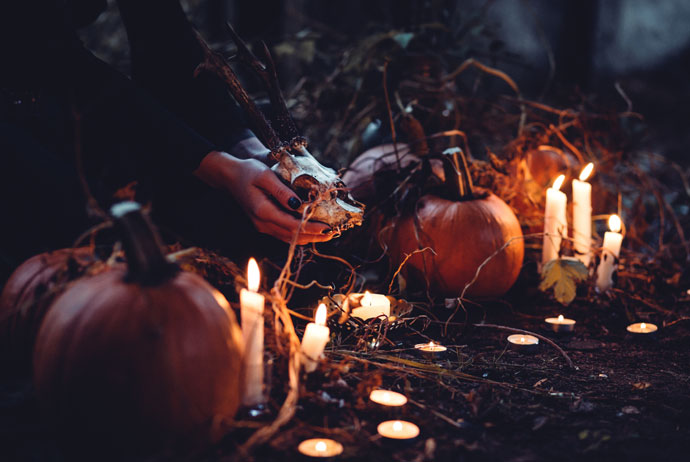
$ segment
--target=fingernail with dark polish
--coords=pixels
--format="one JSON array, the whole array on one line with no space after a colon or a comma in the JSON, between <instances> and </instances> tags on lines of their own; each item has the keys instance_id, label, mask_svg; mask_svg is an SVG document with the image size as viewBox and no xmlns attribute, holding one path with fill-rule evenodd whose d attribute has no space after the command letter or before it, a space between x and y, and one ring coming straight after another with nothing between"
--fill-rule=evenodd
<instances>
[{"instance_id":1,"label":"fingernail with dark polish","mask_svg":"<svg viewBox=\"0 0 690 462\"><path fill-rule=\"evenodd\" d=\"M333 229L329 228L324 230L323 229L322 234L326 235L331 233Z\"/></svg>"},{"instance_id":2,"label":"fingernail with dark polish","mask_svg":"<svg viewBox=\"0 0 690 462\"><path fill-rule=\"evenodd\" d=\"M298 198L293 196L288 201L288 203L289 207L295 210L297 210L302 204L302 203Z\"/></svg>"}]
</instances>

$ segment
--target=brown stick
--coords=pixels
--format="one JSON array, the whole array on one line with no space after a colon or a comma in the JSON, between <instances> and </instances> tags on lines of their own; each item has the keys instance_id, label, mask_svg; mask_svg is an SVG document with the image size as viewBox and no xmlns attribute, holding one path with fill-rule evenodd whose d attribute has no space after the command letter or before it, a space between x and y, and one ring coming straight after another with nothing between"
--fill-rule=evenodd
<instances>
[{"instance_id":1,"label":"brown stick","mask_svg":"<svg viewBox=\"0 0 690 462\"><path fill-rule=\"evenodd\" d=\"M552 346L561 353L561 354L566 360L570 368L576 370L580 370L574 364L570 358L565 351L554 342L548 338L539 334L527 330L498 325L492 324L473 324L474 327L484 327L497 329L512 332L526 334L534 336L544 341Z\"/></svg>"},{"instance_id":2,"label":"brown stick","mask_svg":"<svg viewBox=\"0 0 690 462\"><path fill-rule=\"evenodd\" d=\"M264 115L259 109L249 95L240 82L237 76L223 56L211 50L201 35L197 32L196 37L204 53L204 60L195 70L194 74L195 78L203 72L208 72L216 75L227 84L229 90L235 99L247 114L258 137L271 151L272 156L279 160L287 146L281 141L278 135Z\"/></svg>"}]
</instances>

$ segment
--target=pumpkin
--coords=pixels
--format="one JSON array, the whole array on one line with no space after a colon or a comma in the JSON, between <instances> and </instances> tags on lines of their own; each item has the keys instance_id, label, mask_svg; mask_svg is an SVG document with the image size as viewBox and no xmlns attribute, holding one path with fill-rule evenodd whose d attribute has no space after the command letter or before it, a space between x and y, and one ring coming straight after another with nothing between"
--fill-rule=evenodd
<instances>
[{"instance_id":1,"label":"pumpkin","mask_svg":"<svg viewBox=\"0 0 690 462\"><path fill-rule=\"evenodd\" d=\"M544 189L552 184L553 180L561 173L567 173L574 169L579 164L576 158L570 153L548 145L541 145L536 149L529 151L525 157L525 163L530 177L536 182L540 189Z\"/></svg>"},{"instance_id":2,"label":"pumpkin","mask_svg":"<svg viewBox=\"0 0 690 462\"><path fill-rule=\"evenodd\" d=\"M38 335L34 355L34 383L39 404L68 447L82 456L90 451L108 452L120 455L141 454L172 446L190 448L218 440L227 429L226 422L234 416L241 398L243 343L235 316L224 296L198 276L181 270L165 258L157 233L137 203L127 202L114 205L112 212L118 232L122 235L127 265L76 282L57 299L45 318Z\"/></svg>"},{"instance_id":3,"label":"pumpkin","mask_svg":"<svg viewBox=\"0 0 690 462\"><path fill-rule=\"evenodd\" d=\"M524 244L520 225L511 208L502 200L490 192L480 191L473 186L462 151L457 148L445 151L443 155L445 183L444 195L425 194L417 202L414 211L395 218L394 226L388 226L384 237L393 264L397 267L410 255L402 270L409 288L422 288L427 281L430 292L436 296L459 297L466 286L475 276L477 269L484 261L495 253L494 257L483 267L476 280L464 295L482 298L502 295L514 284L520 272L524 255ZM435 255L428 251L412 253L427 246L434 250Z\"/></svg>"},{"instance_id":4,"label":"pumpkin","mask_svg":"<svg viewBox=\"0 0 690 462\"><path fill-rule=\"evenodd\" d=\"M91 265L97 261L90 248L82 247L73 249L62 249L40 254L32 257L20 265L12 274L6 283L0 295L0 352L3 364L2 373L30 374L34 341L46 312L52 302L66 287L69 282L83 275Z\"/></svg>"}]
</instances>

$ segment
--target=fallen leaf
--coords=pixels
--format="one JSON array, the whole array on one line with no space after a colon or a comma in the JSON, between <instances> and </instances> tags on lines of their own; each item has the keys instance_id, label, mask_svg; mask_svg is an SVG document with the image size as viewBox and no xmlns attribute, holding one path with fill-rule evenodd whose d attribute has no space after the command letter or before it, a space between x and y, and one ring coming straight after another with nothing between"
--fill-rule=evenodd
<instances>
[{"instance_id":1,"label":"fallen leaf","mask_svg":"<svg viewBox=\"0 0 690 462\"><path fill-rule=\"evenodd\" d=\"M533 388L537 388L538 387L544 383L548 380L548 378L544 378L536 382L533 386Z\"/></svg>"},{"instance_id":2,"label":"fallen leaf","mask_svg":"<svg viewBox=\"0 0 690 462\"><path fill-rule=\"evenodd\" d=\"M542 280L539 287L541 291L546 292L553 287L553 289L555 299L564 305L570 304L575 298L577 286L577 282L583 281L587 279L588 275L587 269L581 261L574 259L560 258L549 261L544 267L542 271Z\"/></svg>"},{"instance_id":3,"label":"fallen leaf","mask_svg":"<svg viewBox=\"0 0 690 462\"><path fill-rule=\"evenodd\" d=\"M644 390L649 388L653 385L651 383L647 382L640 382L636 383L632 383L633 389L640 390Z\"/></svg>"}]
</instances>

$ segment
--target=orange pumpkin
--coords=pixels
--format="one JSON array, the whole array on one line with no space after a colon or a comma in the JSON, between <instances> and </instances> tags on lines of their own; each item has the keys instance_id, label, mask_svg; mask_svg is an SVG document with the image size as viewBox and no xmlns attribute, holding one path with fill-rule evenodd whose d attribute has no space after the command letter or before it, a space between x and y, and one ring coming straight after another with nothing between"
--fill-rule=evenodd
<instances>
[{"instance_id":1,"label":"orange pumpkin","mask_svg":"<svg viewBox=\"0 0 690 462\"><path fill-rule=\"evenodd\" d=\"M464 295L478 297L491 297L503 295L515 282L521 269L524 255L524 244L520 225L514 213L506 203L492 193L475 191L461 149L447 150L444 154L446 197L430 194L422 196L417 202L415 211L395 219L385 237L392 263L397 267L414 251L428 247L434 250L435 256L429 251L414 253L403 266L403 273L410 288L423 288L426 280L431 293L438 296L458 297L473 278L479 266L494 255L482 269L477 278Z\"/></svg>"},{"instance_id":2,"label":"orange pumpkin","mask_svg":"<svg viewBox=\"0 0 690 462\"><path fill-rule=\"evenodd\" d=\"M165 258L156 232L137 204L130 202L113 206L113 216L122 235L128 268L119 268L76 282L57 299L45 318L38 335L34 356L34 382L39 403L71 448L81 451L108 451L120 454L143 453L169 446L195 446L218 440L227 428L227 421L234 416L241 398L243 342L235 316L225 298L200 277L180 270Z\"/></svg>"},{"instance_id":3,"label":"orange pumpkin","mask_svg":"<svg viewBox=\"0 0 690 462\"><path fill-rule=\"evenodd\" d=\"M3 363L3 373L14 373L25 374L30 372L32 355L35 338L45 314L52 302L66 287L69 282L83 275L89 266L97 261L90 248L62 249L37 255L22 263L13 273L6 283L0 295L0 351Z\"/></svg>"}]
</instances>

